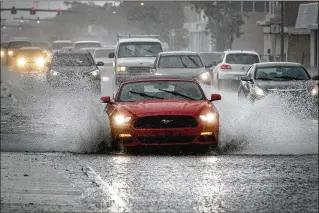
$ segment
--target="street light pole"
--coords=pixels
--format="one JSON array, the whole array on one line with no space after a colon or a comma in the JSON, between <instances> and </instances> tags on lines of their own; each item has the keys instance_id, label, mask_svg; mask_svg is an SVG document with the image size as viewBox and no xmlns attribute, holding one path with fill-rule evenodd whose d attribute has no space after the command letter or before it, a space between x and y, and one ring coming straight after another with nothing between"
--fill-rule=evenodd
<instances>
[{"instance_id":1,"label":"street light pole","mask_svg":"<svg viewBox=\"0 0 319 213\"><path fill-rule=\"evenodd\" d=\"M281 1L281 26L280 24L281 28L281 61L285 61L284 56L284 41L285 43L284 38L284 1Z\"/></svg>"}]
</instances>

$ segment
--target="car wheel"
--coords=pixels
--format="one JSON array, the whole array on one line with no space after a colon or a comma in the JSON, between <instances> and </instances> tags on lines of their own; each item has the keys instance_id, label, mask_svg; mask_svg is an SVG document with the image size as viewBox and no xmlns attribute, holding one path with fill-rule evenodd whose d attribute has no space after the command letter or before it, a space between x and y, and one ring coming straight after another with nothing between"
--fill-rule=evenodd
<instances>
[{"instance_id":1,"label":"car wheel","mask_svg":"<svg viewBox=\"0 0 319 213\"><path fill-rule=\"evenodd\" d=\"M124 149L125 153L130 154L138 154L140 150L139 148L134 146L135 147L125 147Z\"/></svg>"},{"instance_id":2,"label":"car wheel","mask_svg":"<svg viewBox=\"0 0 319 213\"><path fill-rule=\"evenodd\" d=\"M210 152L211 150L211 145L201 145L197 147L196 148L196 153L201 154L206 154Z\"/></svg>"}]
</instances>

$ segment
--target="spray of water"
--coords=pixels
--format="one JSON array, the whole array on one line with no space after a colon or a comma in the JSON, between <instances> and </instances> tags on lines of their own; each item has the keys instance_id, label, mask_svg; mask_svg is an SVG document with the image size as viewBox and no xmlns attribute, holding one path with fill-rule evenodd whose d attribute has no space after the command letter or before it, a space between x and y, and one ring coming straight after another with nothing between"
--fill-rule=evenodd
<instances>
[{"instance_id":1,"label":"spray of water","mask_svg":"<svg viewBox=\"0 0 319 213\"><path fill-rule=\"evenodd\" d=\"M28 144L28 151L59 151L82 152L89 152L96 151L98 145L104 138L104 134L102 126L107 124L106 120L102 118L103 106L99 101L99 94L91 90L89 85L85 82L79 81L72 85L72 88L53 88L45 82L41 82L26 78L19 81L14 86L18 87L19 95L19 104L23 106L24 112L28 118L28 125L33 133L45 134L45 137L36 137L32 138L32 143Z\"/></svg>"},{"instance_id":2,"label":"spray of water","mask_svg":"<svg viewBox=\"0 0 319 213\"><path fill-rule=\"evenodd\" d=\"M237 92L222 92L223 100L216 103L221 115L220 143L222 151L240 154L318 154L318 123L310 119L300 119L300 117L288 113L290 109L290 105L282 99L278 97L269 97L254 104L243 102L239 102L237 98ZM300 106L299 112L303 111L304 107ZM213 89L214 93L217 91Z\"/></svg>"}]
</instances>

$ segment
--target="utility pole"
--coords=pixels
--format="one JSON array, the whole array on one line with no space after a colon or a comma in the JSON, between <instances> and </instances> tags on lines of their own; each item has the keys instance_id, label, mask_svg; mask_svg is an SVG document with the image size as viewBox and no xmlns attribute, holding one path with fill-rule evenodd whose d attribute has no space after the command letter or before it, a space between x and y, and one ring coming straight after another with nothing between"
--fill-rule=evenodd
<instances>
[{"instance_id":1,"label":"utility pole","mask_svg":"<svg viewBox=\"0 0 319 213\"><path fill-rule=\"evenodd\" d=\"M281 1L281 26L280 24L281 28L281 61L285 61L284 52L284 42L285 44L284 35L285 37L284 32L284 1Z\"/></svg>"}]
</instances>

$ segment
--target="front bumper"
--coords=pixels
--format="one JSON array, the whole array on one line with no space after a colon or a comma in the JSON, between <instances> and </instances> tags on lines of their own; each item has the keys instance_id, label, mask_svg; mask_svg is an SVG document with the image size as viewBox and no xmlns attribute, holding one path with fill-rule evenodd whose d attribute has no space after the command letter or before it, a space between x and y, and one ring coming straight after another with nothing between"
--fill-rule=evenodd
<instances>
[{"instance_id":1,"label":"front bumper","mask_svg":"<svg viewBox=\"0 0 319 213\"><path fill-rule=\"evenodd\" d=\"M206 127L201 126L194 128L180 128L158 129L135 129L128 125L129 126L116 127L112 124L112 137L120 141L124 147L141 146L169 146L190 145L194 144L201 145L218 145L219 129L217 126ZM211 131L212 135L201 135L201 133L206 133ZM125 133L126 137L120 137ZM127 137L127 135L131 135L131 137Z\"/></svg>"}]
</instances>

